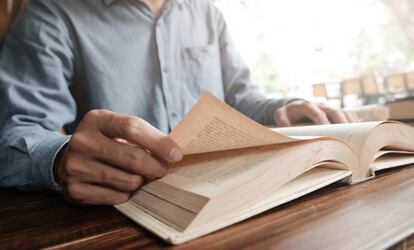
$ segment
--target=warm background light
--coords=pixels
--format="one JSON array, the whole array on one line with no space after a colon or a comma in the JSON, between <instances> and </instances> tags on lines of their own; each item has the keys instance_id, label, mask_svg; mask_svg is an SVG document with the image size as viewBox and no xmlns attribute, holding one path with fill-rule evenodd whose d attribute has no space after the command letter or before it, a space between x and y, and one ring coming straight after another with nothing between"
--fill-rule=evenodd
<instances>
[{"instance_id":1,"label":"warm background light","mask_svg":"<svg viewBox=\"0 0 414 250\"><path fill-rule=\"evenodd\" d=\"M217 0L216 4L223 12L235 43L244 58L252 70L255 83L268 93L275 95L293 95L312 98L312 84L321 82L328 83L339 83L345 79L373 73L379 77L402 71L409 71L414 69L414 44L410 37L410 28L405 25L401 11L407 12L411 1L399 0L399 8L393 8L393 1L379 0L315 0L311 1L299 0ZM339 92L334 87L333 92Z\"/></svg>"}]
</instances>

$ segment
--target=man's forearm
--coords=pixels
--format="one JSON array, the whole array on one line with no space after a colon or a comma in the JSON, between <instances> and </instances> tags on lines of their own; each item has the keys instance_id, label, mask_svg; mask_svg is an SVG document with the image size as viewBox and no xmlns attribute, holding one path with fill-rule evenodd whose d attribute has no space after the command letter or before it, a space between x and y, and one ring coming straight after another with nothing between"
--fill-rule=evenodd
<instances>
[{"instance_id":1,"label":"man's forearm","mask_svg":"<svg viewBox=\"0 0 414 250\"><path fill-rule=\"evenodd\" d=\"M0 131L0 187L5 188L17 188L21 190L50 190L58 192L59 188L54 181L53 177L52 168L54 159L57 153L66 143L70 137L57 132L53 132L45 130L38 126L14 126L15 122L7 121Z\"/></svg>"}]
</instances>

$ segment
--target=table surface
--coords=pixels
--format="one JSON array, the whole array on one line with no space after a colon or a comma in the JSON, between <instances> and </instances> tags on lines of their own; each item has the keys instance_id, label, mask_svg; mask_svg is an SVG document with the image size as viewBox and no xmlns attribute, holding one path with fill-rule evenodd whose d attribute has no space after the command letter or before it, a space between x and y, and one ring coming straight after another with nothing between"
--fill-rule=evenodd
<instances>
[{"instance_id":1,"label":"table surface","mask_svg":"<svg viewBox=\"0 0 414 250\"><path fill-rule=\"evenodd\" d=\"M335 184L294 201L212 234L179 246L170 246L128 219L111 207L94 207L82 208L70 205L63 200L61 196L47 193L23 193L12 190L0 190L0 249L57 247L99 249L106 248L152 248L197 249L204 248L237 249L241 248L256 249L379 249L387 248L406 249L414 246L414 211L414 166L385 172L375 179L353 186L346 186Z\"/></svg>"}]
</instances>

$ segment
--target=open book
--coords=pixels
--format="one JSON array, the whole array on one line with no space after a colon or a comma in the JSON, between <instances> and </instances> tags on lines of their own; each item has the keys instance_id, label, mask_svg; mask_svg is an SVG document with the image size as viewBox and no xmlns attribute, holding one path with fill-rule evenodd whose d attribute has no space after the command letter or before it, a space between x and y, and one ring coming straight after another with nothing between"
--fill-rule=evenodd
<instances>
[{"instance_id":1,"label":"open book","mask_svg":"<svg viewBox=\"0 0 414 250\"><path fill-rule=\"evenodd\" d=\"M127 203L115 206L119 210L134 221L156 234L164 240L174 244L182 243L225 227L297 198L335 182L342 181L350 184L371 178L377 170L414 163L414 129L404 124L389 122L360 123L337 125L287 128L271 130L246 117L214 97L207 92L169 135L183 148L184 156L182 162L170 166L170 172L163 178L150 182L135 192Z\"/></svg>"}]
</instances>

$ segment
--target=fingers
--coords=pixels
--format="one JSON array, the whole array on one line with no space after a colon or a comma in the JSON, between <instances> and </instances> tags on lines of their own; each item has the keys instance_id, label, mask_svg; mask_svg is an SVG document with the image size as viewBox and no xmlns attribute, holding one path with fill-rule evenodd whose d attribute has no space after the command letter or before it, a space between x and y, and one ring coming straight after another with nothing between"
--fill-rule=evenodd
<instances>
[{"instance_id":1,"label":"fingers","mask_svg":"<svg viewBox=\"0 0 414 250\"><path fill-rule=\"evenodd\" d=\"M346 123L351 122L351 121L347 115L342 110L330 108L323 105L319 106L325 113L330 122L335 123Z\"/></svg>"},{"instance_id":2,"label":"fingers","mask_svg":"<svg viewBox=\"0 0 414 250\"><path fill-rule=\"evenodd\" d=\"M286 107L282 107L275 112L274 117L275 122L276 120L276 125L279 127L287 127L292 126L291 122L290 121L287 113L287 109Z\"/></svg>"},{"instance_id":3,"label":"fingers","mask_svg":"<svg viewBox=\"0 0 414 250\"><path fill-rule=\"evenodd\" d=\"M177 162L181 160L183 156L180 147L170 138L144 120L137 117L127 116L104 110L98 110L87 113L94 119L97 121L97 126L102 133L111 138L121 138L138 145L141 145L159 157L169 162Z\"/></svg>"},{"instance_id":4,"label":"fingers","mask_svg":"<svg viewBox=\"0 0 414 250\"><path fill-rule=\"evenodd\" d=\"M300 109L305 117L305 118L309 118L314 124L330 124L330 122L325 112L319 107L316 104L308 102L306 102L299 106L295 107L296 109Z\"/></svg>"},{"instance_id":5,"label":"fingers","mask_svg":"<svg viewBox=\"0 0 414 250\"><path fill-rule=\"evenodd\" d=\"M344 112L348 119L348 121L353 123L355 122L359 122L360 120L356 114L352 112Z\"/></svg>"},{"instance_id":6,"label":"fingers","mask_svg":"<svg viewBox=\"0 0 414 250\"><path fill-rule=\"evenodd\" d=\"M153 156L144 149L131 144L127 144L110 139L98 133L94 135L94 140L90 140L87 134L78 133L72 136L71 141L68 146L70 151L89 156L102 161L113 166L120 168L129 173L144 176L149 179L153 179L163 177L167 172L167 164Z\"/></svg>"},{"instance_id":7,"label":"fingers","mask_svg":"<svg viewBox=\"0 0 414 250\"><path fill-rule=\"evenodd\" d=\"M69 142L60 152L53 165L54 178L63 187L66 198L73 203L94 205L111 204L119 204L127 201L130 193L143 185L144 179L153 179L163 177L167 172L167 162L179 162L183 156L179 147L173 140L140 118L123 115L103 110L95 110L87 113L72 136Z\"/></svg>"},{"instance_id":8,"label":"fingers","mask_svg":"<svg viewBox=\"0 0 414 250\"><path fill-rule=\"evenodd\" d=\"M100 162L91 160L81 156L71 158L67 163L66 173L67 179L69 183L72 181L77 180L81 182L96 185L103 186L123 192L131 192L137 190L144 182L144 178L139 175L132 174L122 170Z\"/></svg>"},{"instance_id":9,"label":"fingers","mask_svg":"<svg viewBox=\"0 0 414 250\"><path fill-rule=\"evenodd\" d=\"M338 109L336 109L330 108L324 105L319 105L321 108L327 115L329 119L332 123L350 123L359 122L359 119L356 114L352 112L348 112Z\"/></svg>"},{"instance_id":10,"label":"fingers","mask_svg":"<svg viewBox=\"0 0 414 250\"><path fill-rule=\"evenodd\" d=\"M345 123L353 122L357 122L358 120L357 116L353 113L349 112L345 112L339 109L334 109L326 106L322 104L317 104L309 102L302 100L298 100L290 103L284 107L277 110L274 114L274 119L278 127L282 127L291 126L295 124L309 120L316 124Z\"/></svg>"},{"instance_id":11,"label":"fingers","mask_svg":"<svg viewBox=\"0 0 414 250\"><path fill-rule=\"evenodd\" d=\"M111 189L106 187L94 185L86 183L72 183L66 187L65 198L72 203L78 204L97 205L115 205L124 203L128 201L131 192L123 192Z\"/></svg>"},{"instance_id":12,"label":"fingers","mask_svg":"<svg viewBox=\"0 0 414 250\"><path fill-rule=\"evenodd\" d=\"M299 122L305 122L306 120L310 120L316 124L328 124L330 123L328 118L324 111L316 105L316 104L301 100L297 100L299 101L294 101L283 107L277 110L274 114L274 119L277 126L282 127L291 126Z\"/></svg>"}]
</instances>

